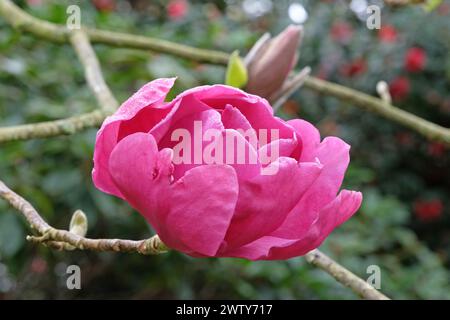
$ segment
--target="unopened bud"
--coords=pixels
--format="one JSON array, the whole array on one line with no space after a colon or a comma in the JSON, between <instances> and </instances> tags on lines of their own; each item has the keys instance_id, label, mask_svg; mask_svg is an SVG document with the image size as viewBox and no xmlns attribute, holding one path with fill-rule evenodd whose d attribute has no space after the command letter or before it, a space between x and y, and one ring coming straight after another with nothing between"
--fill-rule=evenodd
<instances>
[{"instance_id":1,"label":"unopened bud","mask_svg":"<svg viewBox=\"0 0 450 320\"><path fill-rule=\"evenodd\" d=\"M392 102L392 99L389 91L389 87L387 83L384 81L379 81L376 86L376 88L377 92L383 101L389 104L393 103Z\"/></svg>"},{"instance_id":2,"label":"unopened bud","mask_svg":"<svg viewBox=\"0 0 450 320\"><path fill-rule=\"evenodd\" d=\"M72 216L70 223L70 228L69 230L70 232L80 236L83 237L86 235L88 227L88 221L86 215L80 210L76 210Z\"/></svg>"},{"instance_id":3,"label":"unopened bud","mask_svg":"<svg viewBox=\"0 0 450 320\"><path fill-rule=\"evenodd\" d=\"M296 64L298 56L298 47L300 43L303 28L299 26L290 25L284 31L274 38L264 43L253 56L247 68L249 77L248 82L246 87L246 91L266 98L270 100L273 96L283 85L289 74Z\"/></svg>"}]
</instances>

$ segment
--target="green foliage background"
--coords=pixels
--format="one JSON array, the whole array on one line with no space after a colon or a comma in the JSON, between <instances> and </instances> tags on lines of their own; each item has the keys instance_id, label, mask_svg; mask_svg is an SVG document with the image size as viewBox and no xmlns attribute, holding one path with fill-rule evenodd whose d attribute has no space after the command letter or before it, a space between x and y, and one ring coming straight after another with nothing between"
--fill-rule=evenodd
<instances>
[{"instance_id":1,"label":"green foliage background","mask_svg":"<svg viewBox=\"0 0 450 320\"><path fill-rule=\"evenodd\" d=\"M333 233L322 247L324 251L364 279L368 265L379 265L382 273L382 292L394 298L450 298L449 269L449 149L440 154L429 153L432 142L393 123L339 101L302 89L281 112L282 117L300 116L318 125L323 135L339 135L352 145L352 162L345 180L345 187L363 191L364 204L357 215ZM19 215L0 201L0 298L202 298L351 299L357 297L321 271L310 266L301 258L278 262L252 262L234 259L194 259L175 252L159 256L80 252L57 252L27 243L24 238L31 231ZM396 44L385 44L378 40L376 31L370 30L350 11L346 1L302 1L310 14L305 26L306 33L297 67L310 65L316 74L326 66L328 79L373 94L378 80L390 81L399 75L407 76L412 84L411 93L398 106L445 126L450 126L450 111L430 102L430 93L435 93L445 101L450 100L450 18L438 10L426 14L419 6L397 9L383 8L382 22L394 25L402 36ZM0 177L12 188L29 200L55 227L67 228L72 212L81 208L87 215L90 223L88 235L94 237L146 238L153 233L145 221L125 203L95 189L91 181L92 157L96 130L90 130L72 136L0 144ZM116 1L117 9L111 12L98 11L90 1L66 1L45 1L34 6L18 1L29 12L43 19L65 24L67 4L78 4L82 9L82 24L108 29L152 36L200 47L245 52L264 31L277 33L289 23L286 12L290 1L276 1L270 13L256 19L246 17L238 1L190 1L188 16L176 21L167 18L164 1ZM0 122L2 126L56 119L96 109L96 104L85 83L82 69L70 45L57 45L13 30L0 18ZM127 49L116 49L98 45L96 49L107 81L118 100L123 101L143 84L157 77L179 76L171 96L191 86L223 82L225 68L198 64L166 55ZM437 221L423 222L414 217L412 204L419 199L439 199L444 203L444 214ZM409 75L403 68L403 54L411 45L426 48L428 61L424 71ZM82 270L82 290L68 291L65 285L65 266L78 263ZM348 23L353 29L352 40L345 44L335 42L330 35L331 26L339 21ZM341 65L362 57L367 62L367 71L350 78L339 72ZM399 143L399 135L409 137L408 144Z\"/></svg>"}]
</instances>

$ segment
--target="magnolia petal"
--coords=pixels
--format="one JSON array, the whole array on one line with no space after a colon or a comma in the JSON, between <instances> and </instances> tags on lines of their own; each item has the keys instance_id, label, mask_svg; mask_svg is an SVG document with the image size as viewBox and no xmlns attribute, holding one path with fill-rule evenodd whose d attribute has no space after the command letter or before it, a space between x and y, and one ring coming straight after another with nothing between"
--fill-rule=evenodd
<instances>
[{"instance_id":1,"label":"magnolia petal","mask_svg":"<svg viewBox=\"0 0 450 320\"><path fill-rule=\"evenodd\" d=\"M239 189L239 199L236 208L236 212L226 236L226 242L228 247L236 247L255 240L276 230L283 222L286 218L288 214L320 174L322 167L316 163L305 163L299 164L292 158L282 157L267 167L273 170L270 175L260 175L251 180L240 182Z\"/></svg>"},{"instance_id":2,"label":"magnolia petal","mask_svg":"<svg viewBox=\"0 0 450 320\"><path fill-rule=\"evenodd\" d=\"M319 246L323 241L338 225L346 220L350 217L359 209L362 199L361 193L352 191L343 190L338 197L322 210L319 215L321 218L314 227L300 239L288 239L272 236L265 236L247 245L221 253L222 256L243 258L251 260L283 260L303 255Z\"/></svg>"},{"instance_id":3,"label":"magnolia petal","mask_svg":"<svg viewBox=\"0 0 450 320\"><path fill-rule=\"evenodd\" d=\"M170 191L170 210L166 222L167 226L170 230L170 235L179 239L195 252L207 256L215 256L222 243L231 220L234 213L235 207L237 201L239 188L236 173L232 167L225 165L205 165L188 170L185 175L173 185Z\"/></svg>"}]
</instances>

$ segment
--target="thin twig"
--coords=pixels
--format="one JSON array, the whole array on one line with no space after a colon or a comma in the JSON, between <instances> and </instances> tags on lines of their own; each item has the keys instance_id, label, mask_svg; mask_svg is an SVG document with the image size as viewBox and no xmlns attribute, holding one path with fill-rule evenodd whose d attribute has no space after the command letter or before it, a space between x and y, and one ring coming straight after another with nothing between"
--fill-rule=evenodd
<instances>
[{"instance_id":1,"label":"thin twig","mask_svg":"<svg viewBox=\"0 0 450 320\"><path fill-rule=\"evenodd\" d=\"M175 43L168 41L149 37L89 28L85 28L84 30L92 43L100 43L118 47L123 47L148 50L156 52L161 52L168 53L185 58L198 61L221 64L227 64L229 54L223 52L211 50L200 49ZM10 0L0 0L0 14L13 26L18 29L32 33L52 41L59 42L69 42L71 31L64 25L56 24L41 20L30 15L17 6Z\"/></svg>"},{"instance_id":2,"label":"thin twig","mask_svg":"<svg viewBox=\"0 0 450 320\"><path fill-rule=\"evenodd\" d=\"M325 271L344 286L348 287L361 297L365 299L376 300L391 300L369 284L341 265L317 249L315 249L305 255L306 260L311 264Z\"/></svg>"},{"instance_id":3,"label":"thin twig","mask_svg":"<svg viewBox=\"0 0 450 320\"><path fill-rule=\"evenodd\" d=\"M44 138L65 135L70 135L84 130L88 128L97 127L101 124L107 115L104 111L99 110L80 115L58 120L42 122L33 124L29 124L5 127L0 127L0 143L4 142L20 140L27 140L37 138Z\"/></svg>"},{"instance_id":4,"label":"thin twig","mask_svg":"<svg viewBox=\"0 0 450 320\"><path fill-rule=\"evenodd\" d=\"M438 125L423 119L415 115L389 104L382 100L369 95L344 86L332 83L312 77L308 77L303 85L307 88L312 89L320 93L333 96L341 100L346 101L366 110L380 115L394 121L419 133L431 140L435 140L450 145L450 129Z\"/></svg>"},{"instance_id":5,"label":"thin twig","mask_svg":"<svg viewBox=\"0 0 450 320\"><path fill-rule=\"evenodd\" d=\"M89 40L84 31L80 30L76 30L72 32L70 39L80 61L83 64L85 72L85 76L88 83L97 100L99 106L107 113L113 113L120 106L114 97L109 88L105 82L97 57L91 45Z\"/></svg>"},{"instance_id":6,"label":"thin twig","mask_svg":"<svg viewBox=\"0 0 450 320\"><path fill-rule=\"evenodd\" d=\"M10 189L0 180L0 197L4 199L8 202L24 216L32 228L38 232L38 236L28 236L26 239L32 242L44 244L60 250L66 249L69 245L81 250L101 251L134 252L146 255L165 253L168 249L161 241L157 235L148 239L136 241L132 240L116 239L92 239L81 236L66 230L62 230L51 227L28 201Z\"/></svg>"}]
</instances>

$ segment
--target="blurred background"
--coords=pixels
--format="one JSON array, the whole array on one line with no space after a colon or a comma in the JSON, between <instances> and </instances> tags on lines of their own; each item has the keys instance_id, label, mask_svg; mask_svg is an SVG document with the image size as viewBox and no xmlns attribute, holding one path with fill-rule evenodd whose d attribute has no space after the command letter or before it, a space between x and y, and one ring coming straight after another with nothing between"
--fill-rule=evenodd
<instances>
[{"instance_id":1,"label":"blurred background","mask_svg":"<svg viewBox=\"0 0 450 320\"><path fill-rule=\"evenodd\" d=\"M36 17L65 24L67 5L80 5L82 25L151 36L200 47L245 53L265 31L275 34L291 23L304 25L305 35L297 68L310 65L313 75L375 95L376 82L385 79L397 106L446 127L450 125L450 3L446 0L430 13L418 5L395 8L383 6L383 1L244 0L190 1L102 0L82 1L29 0L15 2ZM328 238L320 249L366 280L368 265L378 265L381 270L381 289L388 296L398 299L450 299L450 156L448 148L389 121L333 98L322 96L304 87L285 103L279 114L284 118L301 117L317 125L323 135L337 135L352 145L352 160L343 187L363 191L364 201L361 210ZM58 252L27 243L24 237L31 232L23 218L0 200L0 299L79 298L154 298L351 299L357 297L325 273L310 266L301 258L277 262L252 262L236 259L194 259L175 252L159 256L82 252ZM153 233L142 217L124 202L95 190L91 180L92 158L96 130L92 129L72 136L0 144L0 177L14 190L30 201L53 226L67 229L72 212L81 208L89 218L89 237L147 238ZM14 30L0 18L0 125L4 126L62 118L96 109L96 103L85 82L82 68L70 46L54 44ZM184 89L202 84L223 83L224 67L196 63L163 54L95 45L107 82L118 99L123 101L145 83L157 77L179 76L172 96ZM370 3L382 6L381 30L368 30L365 23L365 9ZM78 264L82 271L82 290L67 290L66 285L66 265Z\"/></svg>"}]
</instances>

